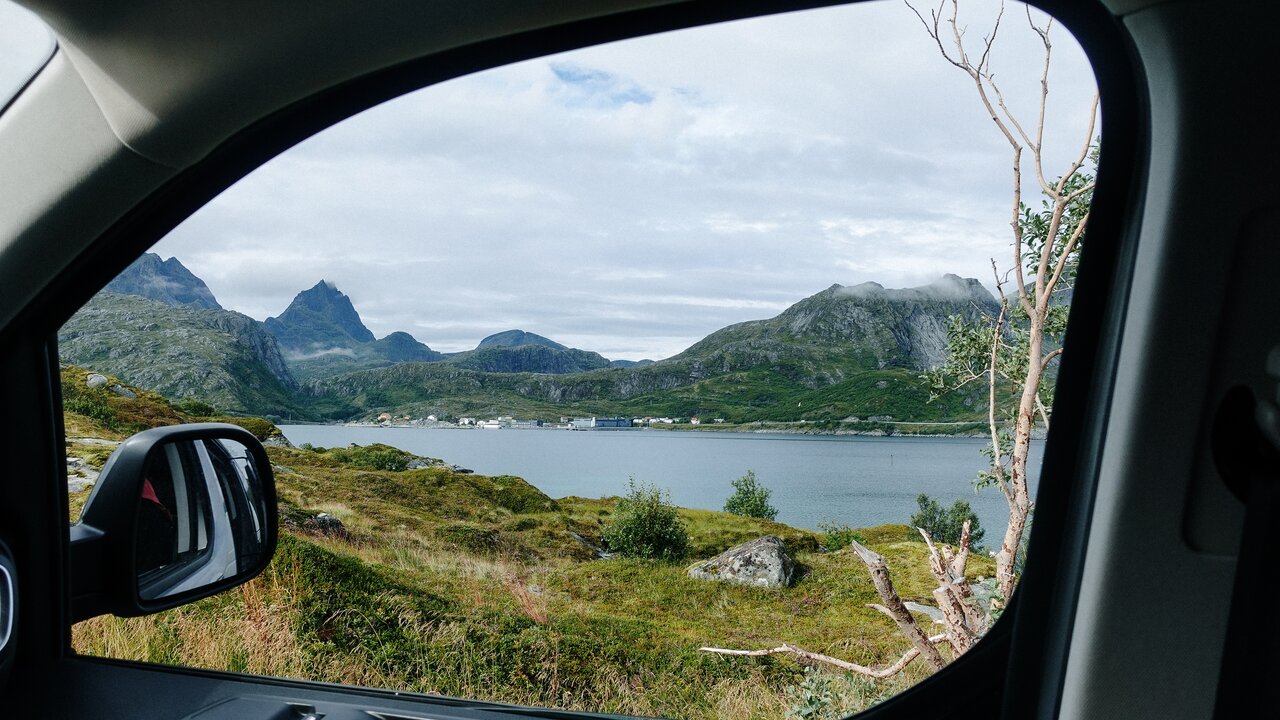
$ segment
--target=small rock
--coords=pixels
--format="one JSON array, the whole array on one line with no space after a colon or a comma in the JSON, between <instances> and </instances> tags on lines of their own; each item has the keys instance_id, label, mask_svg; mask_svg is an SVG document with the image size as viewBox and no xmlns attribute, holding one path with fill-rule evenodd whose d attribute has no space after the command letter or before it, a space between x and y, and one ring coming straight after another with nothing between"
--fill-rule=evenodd
<instances>
[{"instance_id":1,"label":"small rock","mask_svg":"<svg viewBox=\"0 0 1280 720\"><path fill-rule=\"evenodd\" d=\"M413 458L407 463L406 469L411 470L425 469L433 466L431 463L419 458Z\"/></svg>"},{"instance_id":2,"label":"small rock","mask_svg":"<svg viewBox=\"0 0 1280 720\"><path fill-rule=\"evenodd\" d=\"M327 513L322 512L314 516L309 518L302 522L302 527L307 530L328 536L344 538L349 534L342 522L337 518Z\"/></svg>"},{"instance_id":3,"label":"small rock","mask_svg":"<svg viewBox=\"0 0 1280 720\"><path fill-rule=\"evenodd\" d=\"M100 374L93 373L88 375L86 381L87 388L100 388L105 386L109 382L107 377Z\"/></svg>"},{"instance_id":4,"label":"small rock","mask_svg":"<svg viewBox=\"0 0 1280 720\"><path fill-rule=\"evenodd\" d=\"M595 559L608 559L615 556L615 553L605 551L589 541L577 533L569 530L568 534L590 552Z\"/></svg>"},{"instance_id":5,"label":"small rock","mask_svg":"<svg viewBox=\"0 0 1280 720\"><path fill-rule=\"evenodd\" d=\"M783 541L776 536L767 535L730 548L711 560L691 566L687 572L691 578L721 581L759 587L784 587L790 585L795 576L795 562L786 551Z\"/></svg>"},{"instance_id":6,"label":"small rock","mask_svg":"<svg viewBox=\"0 0 1280 720\"><path fill-rule=\"evenodd\" d=\"M117 395L130 399L136 399L137 397L136 393L119 384L113 384L110 389Z\"/></svg>"},{"instance_id":7,"label":"small rock","mask_svg":"<svg viewBox=\"0 0 1280 720\"><path fill-rule=\"evenodd\" d=\"M79 492L95 484L99 476L99 471L78 457L68 457L66 466L68 490L72 492Z\"/></svg>"},{"instance_id":8,"label":"small rock","mask_svg":"<svg viewBox=\"0 0 1280 720\"><path fill-rule=\"evenodd\" d=\"M288 448L293 448L294 446L284 435L275 435L267 438L261 441L264 446Z\"/></svg>"}]
</instances>

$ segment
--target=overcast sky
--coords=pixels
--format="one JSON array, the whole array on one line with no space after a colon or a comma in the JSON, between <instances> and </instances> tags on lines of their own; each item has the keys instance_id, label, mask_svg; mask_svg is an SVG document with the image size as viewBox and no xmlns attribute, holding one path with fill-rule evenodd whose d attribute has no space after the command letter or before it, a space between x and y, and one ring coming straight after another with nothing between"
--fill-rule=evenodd
<instances>
[{"instance_id":1,"label":"overcast sky","mask_svg":"<svg viewBox=\"0 0 1280 720\"><path fill-rule=\"evenodd\" d=\"M726 324L773 316L794 302L832 285L875 281L892 288L924 284L949 271L991 283L990 257L1009 263L1010 149L983 111L968 77L944 61L906 5L885 2L783 15L623 42L522 63L447 82L374 108L292 149L243 180L179 227L154 249L164 257L176 256L207 283L222 305L260 319L280 314L296 293L326 278L348 295L378 337L402 329L441 352L469 349L488 334L516 327L615 358L666 358ZM1056 28L1046 149L1053 176L1082 145L1094 83L1083 53L1063 29ZM1016 112L1033 124L1041 54L1020 6L1009 6L992 64ZM965 3L971 41L988 32L996 4Z\"/></svg>"}]
</instances>

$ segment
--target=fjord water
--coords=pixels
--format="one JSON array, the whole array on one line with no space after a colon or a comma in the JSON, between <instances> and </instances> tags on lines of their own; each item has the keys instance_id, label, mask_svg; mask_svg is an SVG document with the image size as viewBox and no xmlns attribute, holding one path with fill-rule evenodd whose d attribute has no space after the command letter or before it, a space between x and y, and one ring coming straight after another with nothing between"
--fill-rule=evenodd
<instances>
[{"instance_id":1,"label":"fjord water","mask_svg":"<svg viewBox=\"0 0 1280 720\"><path fill-rule=\"evenodd\" d=\"M906 522L916 508L915 496L924 492L947 506L959 498L970 502L986 530L985 545L997 546L1006 526L1007 510L1002 494L993 487L975 493L971 480L988 464L980 450L987 444L979 438L829 436L800 434L634 430L615 431L418 429L306 425L281 426L290 442L326 447L383 443L489 475L508 474L522 477L555 499L571 495L594 498L625 493L629 476L668 489L675 505L720 510L732 490L731 481L751 470L773 492L772 503L779 509L778 521L815 530L820 522L831 521L857 527ZM1028 461L1032 469L1032 497L1043 447L1037 442Z\"/></svg>"}]
</instances>

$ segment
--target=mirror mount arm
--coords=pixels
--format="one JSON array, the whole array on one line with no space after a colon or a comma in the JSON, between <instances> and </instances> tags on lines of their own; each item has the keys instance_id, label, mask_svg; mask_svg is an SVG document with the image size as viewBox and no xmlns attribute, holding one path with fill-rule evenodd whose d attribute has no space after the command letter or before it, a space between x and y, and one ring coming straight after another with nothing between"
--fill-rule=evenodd
<instances>
[{"instance_id":1,"label":"mirror mount arm","mask_svg":"<svg viewBox=\"0 0 1280 720\"><path fill-rule=\"evenodd\" d=\"M77 569L71 575L71 619L73 623L112 611L112 593L107 590L111 579L105 571L107 535L101 530L81 522L70 527L69 566Z\"/></svg>"}]
</instances>

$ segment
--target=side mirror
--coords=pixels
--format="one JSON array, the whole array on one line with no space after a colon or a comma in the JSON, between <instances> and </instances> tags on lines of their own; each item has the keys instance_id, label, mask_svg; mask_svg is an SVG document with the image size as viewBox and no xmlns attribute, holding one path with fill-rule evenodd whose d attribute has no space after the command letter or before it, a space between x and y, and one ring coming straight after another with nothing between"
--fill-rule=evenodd
<instances>
[{"instance_id":1,"label":"side mirror","mask_svg":"<svg viewBox=\"0 0 1280 720\"><path fill-rule=\"evenodd\" d=\"M107 461L76 525L71 526L70 559L73 622L109 612L124 617L148 614L184 604L245 582L263 570L273 555L277 539L277 516L274 480L266 452L254 436L236 425L210 423L161 427L141 432L124 441Z\"/></svg>"}]
</instances>

